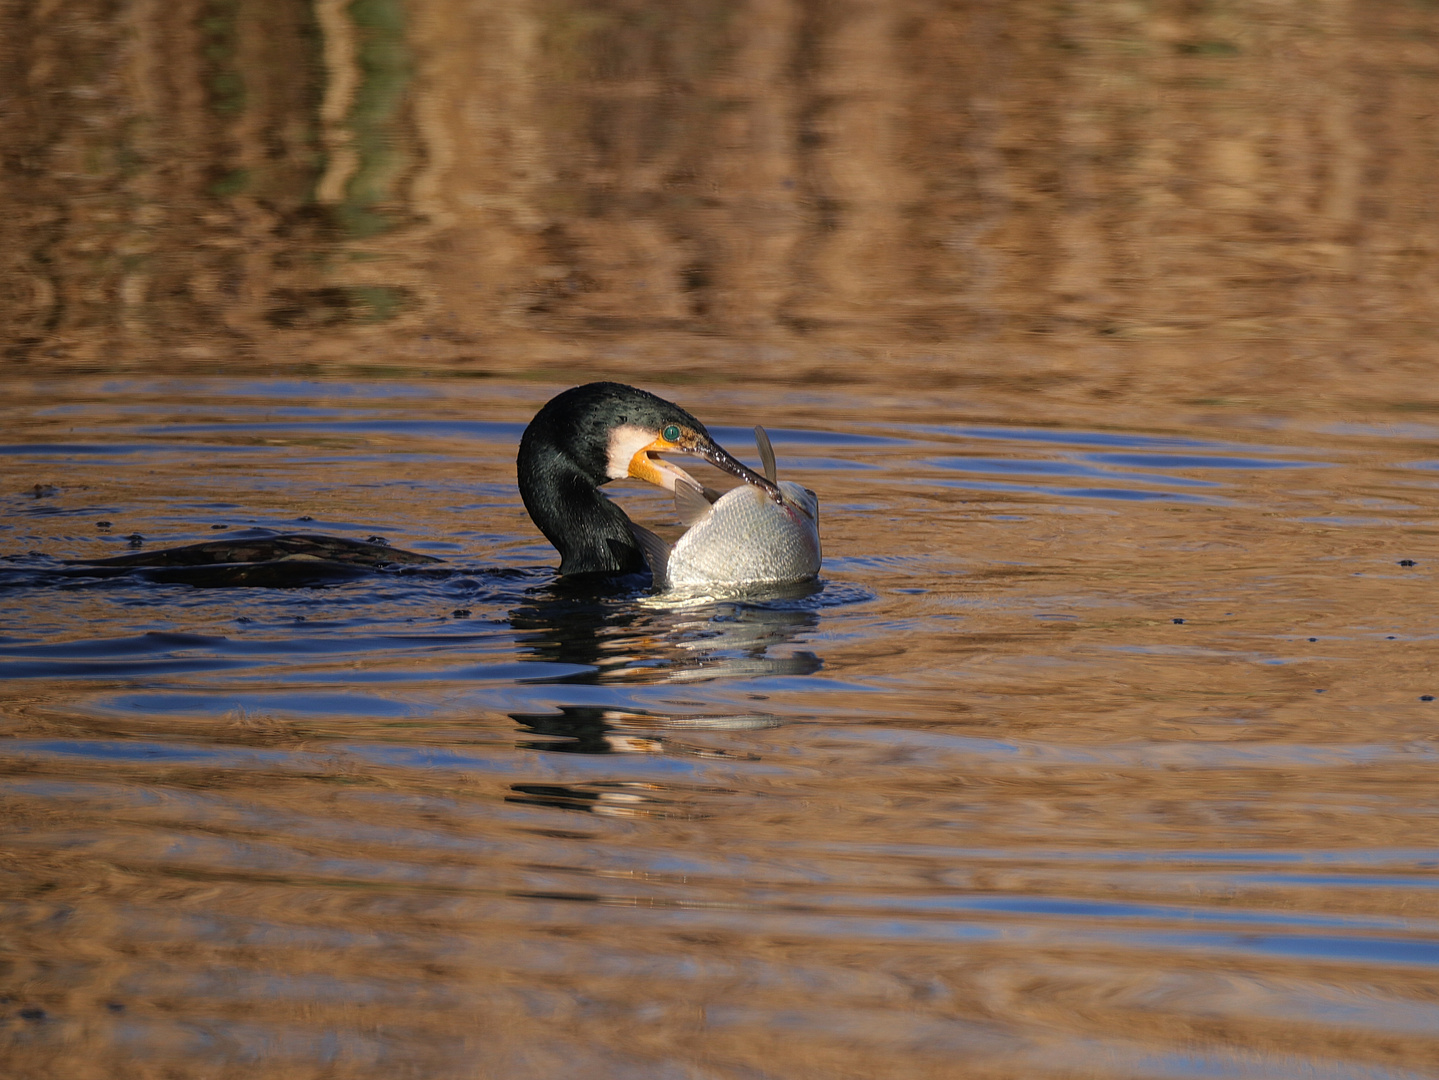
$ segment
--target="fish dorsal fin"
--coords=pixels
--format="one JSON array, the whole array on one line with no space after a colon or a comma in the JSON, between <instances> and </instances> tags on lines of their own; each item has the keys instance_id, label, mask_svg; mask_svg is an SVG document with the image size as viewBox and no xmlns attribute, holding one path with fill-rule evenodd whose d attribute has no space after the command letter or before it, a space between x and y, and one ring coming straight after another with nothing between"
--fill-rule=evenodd
<instances>
[{"instance_id":1,"label":"fish dorsal fin","mask_svg":"<svg viewBox=\"0 0 1439 1080\"><path fill-rule=\"evenodd\" d=\"M674 498L676 509L684 525L688 527L709 512L713 500L709 500L707 491L696 485L681 478L676 480L674 491Z\"/></svg>"},{"instance_id":2,"label":"fish dorsal fin","mask_svg":"<svg viewBox=\"0 0 1439 1080\"><path fill-rule=\"evenodd\" d=\"M659 536L640 525L630 522L630 529L646 563L649 567L657 589L665 588L668 578L668 565L671 549Z\"/></svg>"},{"instance_id":3,"label":"fish dorsal fin","mask_svg":"<svg viewBox=\"0 0 1439 1080\"><path fill-rule=\"evenodd\" d=\"M773 448L767 432L762 426L756 425L754 429L756 443L761 459L765 476L772 483L777 483L777 466Z\"/></svg>"}]
</instances>

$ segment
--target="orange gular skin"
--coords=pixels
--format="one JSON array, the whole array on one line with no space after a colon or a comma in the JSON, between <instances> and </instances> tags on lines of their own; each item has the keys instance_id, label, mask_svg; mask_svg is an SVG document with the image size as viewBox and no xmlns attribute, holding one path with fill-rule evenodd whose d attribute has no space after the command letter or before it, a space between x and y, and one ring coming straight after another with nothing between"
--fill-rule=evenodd
<instances>
[{"instance_id":1,"label":"orange gular skin","mask_svg":"<svg viewBox=\"0 0 1439 1080\"><path fill-rule=\"evenodd\" d=\"M690 447L660 437L635 453L628 464L628 476L654 484L668 491L673 491L677 481L682 479L697 487L701 486L684 469L655 455L666 452L677 453L693 453Z\"/></svg>"},{"instance_id":2,"label":"orange gular skin","mask_svg":"<svg viewBox=\"0 0 1439 1080\"><path fill-rule=\"evenodd\" d=\"M679 429L675 440L666 439L662 433L632 452L626 462L624 475L654 484L672 493L681 479L699 489L703 487L680 467L658 456L665 453L684 454L700 458L727 473L764 490L777 503L783 503L783 496L773 483L740 462L706 436L683 426L671 425ZM648 439L648 433L639 433L633 428L616 428L613 438L622 439L632 432ZM617 469L609 472L610 478L618 478ZM627 453L634 442L624 447Z\"/></svg>"}]
</instances>

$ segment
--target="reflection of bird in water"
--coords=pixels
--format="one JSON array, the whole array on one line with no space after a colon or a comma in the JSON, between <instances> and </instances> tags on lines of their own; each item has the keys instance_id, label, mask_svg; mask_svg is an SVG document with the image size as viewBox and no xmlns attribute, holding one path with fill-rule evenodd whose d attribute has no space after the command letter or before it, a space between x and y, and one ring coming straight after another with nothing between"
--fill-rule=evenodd
<instances>
[{"instance_id":1,"label":"reflection of bird in water","mask_svg":"<svg viewBox=\"0 0 1439 1080\"><path fill-rule=\"evenodd\" d=\"M586 684L698 682L719 678L747 678L810 675L822 668L822 660L811 652L786 647L818 624L818 612L791 602L819 589L815 583L792 587L789 602L724 601L678 610L652 609L557 585L533 591L525 603L509 611L508 622L515 632L516 644L542 663L572 665L581 669L543 679L552 684Z\"/></svg>"},{"instance_id":2,"label":"reflection of bird in water","mask_svg":"<svg viewBox=\"0 0 1439 1080\"><path fill-rule=\"evenodd\" d=\"M519 743L527 749L584 754L680 752L693 756L723 757L731 755L723 751L676 744L672 739L676 734L721 731L754 731L781 726L781 718L764 712L718 713L699 715L674 715L638 709L585 705L560 705L557 712L515 712L508 714L533 734L548 737L543 741Z\"/></svg>"},{"instance_id":3,"label":"reflection of bird in water","mask_svg":"<svg viewBox=\"0 0 1439 1080\"><path fill-rule=\"evenodd\" d=\"M644 571L645 561L626 514L598 490L611 480L633 476L674 492L677 483L688 485L713 501L721 496L701 486L682 469L658 456L663 453L696 456L754 486L778 504L783 497L774 482L748 468L719 446L698 420L677 405L640 389L602 381L564 391L542 407L522 436L517 463L519 487L527 511L561 556L560 574L568 576L616 575ZM344 578L379 567L436 563L438 559L377 544L332 537L300 534L248 536L86 562L87 571L114 574L141 571L153 579L203 585L303 585Z\"/></svg>"},{"instance_id":4,"label":"reflection of bird in water","mask_svg":"<svg viewBox=\"0 0 1439 1080\"><path fill-rule=\"evenodd\" d=\"M527 735L517 745L532 750L586 755L631 754L713 758L747 757L748 753L705 744L704 733L753 731L781 725L782 717L741 704L739 709L642 707L646 692L634 690L636 705L627 704L625 690L608 703L593 704L594 692L560 689L575 685L636 686L708 680L812 675L824 662L811 651L794 649L789 643L818 624L818 613L793 601L818 590L816 583L790 588L788 600L718 602L676 610L623 603L558 583L532 591L526 603L508 613L519 646L540 662L578 666L581 670L526 681L540 700L530 709L509 713ZM608 778L572 783L515 783L505 801L605 815L681 818L703 817L704 785L655 779L641 781Z\"/></svg>"}]
</instances>

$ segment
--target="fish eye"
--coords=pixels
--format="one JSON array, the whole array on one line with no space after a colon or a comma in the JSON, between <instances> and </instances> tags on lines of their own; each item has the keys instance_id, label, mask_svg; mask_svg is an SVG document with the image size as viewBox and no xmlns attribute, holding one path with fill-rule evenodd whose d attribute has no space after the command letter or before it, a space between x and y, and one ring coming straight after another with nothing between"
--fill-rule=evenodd
<instances>
[{"instance_id":1,"label":"fish eye","mask_svg":"<svg viewBox=\"0 0 1439 1080\"><path fill-rule=\"evenodd\" d=\"M669 425L662 430L662 437L669 442L677 442L680 436L680 430L678 426L674 425Z\"/></svg>"}]
</instances>

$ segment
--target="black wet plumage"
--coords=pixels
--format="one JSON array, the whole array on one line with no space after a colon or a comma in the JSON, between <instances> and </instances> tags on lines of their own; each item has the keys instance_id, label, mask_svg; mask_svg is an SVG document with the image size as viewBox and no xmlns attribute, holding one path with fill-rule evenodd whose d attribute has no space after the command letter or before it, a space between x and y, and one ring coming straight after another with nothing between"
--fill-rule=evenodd
<instances>
[{"instance_id":1,"label":"black wet plumage","mask_svg":"<svg viewBox=\"0 0 1439 1080\"><path fill-rule=\"evenodd\" d=\"M655 395L621 384L600 382L573 388L556 396L539 411L522 436L517 459L517 471L522 499L534 523L561 554L561 575L639 573L646 565L624 512L597 489L608 482L610 432L624 423L653 429L656 435L669 424L682 424L708 436L702 424L683 409Z\"/></svg>"},{"instance_id":2,"label":"black wet plumage","mask_svg":"<svg viewBox=\"0 0 1439 1080\"><path fill-rule=\"evenodd\" d=\"M147 552L140 552L99 560L71 561L72 575L99 576L135 575L158 583L186 584L198 587L287 587L308 586L352 579L388 566L434 564L440 559L370 543L320 535L258 533L253 535Z\"/></svg>"}]
</instances>

